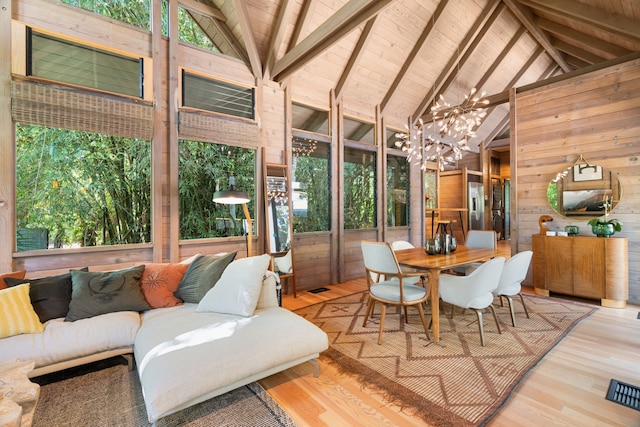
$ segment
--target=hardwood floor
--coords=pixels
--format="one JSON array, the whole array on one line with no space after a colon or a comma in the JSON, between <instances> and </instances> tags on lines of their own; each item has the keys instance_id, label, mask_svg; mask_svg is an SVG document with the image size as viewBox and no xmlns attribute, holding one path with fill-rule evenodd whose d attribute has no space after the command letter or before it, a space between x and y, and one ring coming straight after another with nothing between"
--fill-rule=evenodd
<instances>
[{"instance_id":1,"label":"hardwood floor","mask_svg":"<svg viewBox=\"0 0 640 427\"><path fill-rule=\"evenodd\" d=\"M579 323L529 374L504 407L488 425L496 426L640 426L640 412L605 399L611 378L640 387L640 331L639 306L628 305L625 309L601 308L593 315ZM386 402L382 396L362 386L346 375L339 373L335 366L321 362L320 378L313 377L313 367L309 362L264 379L260 383L300 426L425 426L423 421ZM363 278L336 285L325 286L331 290L320 293L298 292L297 299L288 294L283 297L283 307L293 310L312 304L365 290L367 281Z\"/></svg>"}]
</instances>

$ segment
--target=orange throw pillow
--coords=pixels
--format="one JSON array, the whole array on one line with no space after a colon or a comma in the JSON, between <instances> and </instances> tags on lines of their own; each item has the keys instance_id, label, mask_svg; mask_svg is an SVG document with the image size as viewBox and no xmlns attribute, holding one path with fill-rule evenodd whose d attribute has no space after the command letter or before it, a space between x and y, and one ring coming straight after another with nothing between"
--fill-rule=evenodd
<instances>
[{"instance_id":1,"label":"orange throw pillow","mask_svg":"<svg viewBox=\"0 0 640 427\"><path fill-rule=\"evenodd\" d=\"M0 274L0 290L3 289L8 288L8 284L4 280L5 278L24 279L26 272L26 270L20 270L22 271L18 271L10 273Z\"/></svg>"},{"instance_id":2,"label":"orange throw pillow","mask_svg":"<svg viewBox=\"0 0 640 427\"><path fill-rule=\"evenodd\" d=\"M177 290L181 280L190 264L172 263L146 263L140 282L140 286L146 300L152 308L170 307L182 304L182 301L172 294Z\"/></svg>"}]
</instances>

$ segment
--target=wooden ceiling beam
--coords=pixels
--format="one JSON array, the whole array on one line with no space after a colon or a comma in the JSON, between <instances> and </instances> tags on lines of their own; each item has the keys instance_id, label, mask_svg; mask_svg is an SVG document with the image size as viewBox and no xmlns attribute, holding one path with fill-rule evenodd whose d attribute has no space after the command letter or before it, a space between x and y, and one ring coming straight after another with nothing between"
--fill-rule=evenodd
<instances>
[{"instance_id":1,"label":"wooden ceiling beam","mask_svg":"<svg viewBox=\"0 0 640 427\"><path fill-rule=\"evenodd\" d=\"M350 0L315 30L280 59L275 62L272 72L274 79L280 81L304 66L328 48L348 34L360 25L376 15L393 0Z\"/></svg>"},{"instance_id":2,"label":"wooden ceiling beam","mask_svg":"<svg viewBox=\"0 0 640 427\"><path fill-rule=\"evenodd\" d=\"M276 19L269 45L266 62L264 76L263 75L264 80L268 80L270 76L278 49L281 46L284 35L285 28L288 16L290 16L291 11L294 1L290 0L282 0L277 18Z\"/></svg>"},{"instance_id":3,"label":"wooden ceiling beam","mask_svg":"<svg viewBox=\"0 0 640 427\"><path fill-rule=\"evenodd\" d=\"M336 86L335 93L336 100L339 102L341 101L344 89L353 75L353 71L360 61L366 49L370 37L369 37L374 28L377 16L376 15L367 22L352 53L348 62L344 69Z\"/></svg>"},{"instance_id":4,"label":"wooden ceiling beam","mask_svg":"<svg viewBox=\"0 0 640 427\"><path fill-rule=\"evenodd\" d=\"M416 42L404 63L384 97L380 104L380 111L383 116L384 112L390 101L397 91L400 84L405 77L414 61L419 55L419 53L425 44L428 36L432 31L436 23L440 18L448 1L440 1L433 14L422 33Z\"/></svg>"},{"instance_id":5,"label":"wooden ceiling beam","mask_svg":"<svg viewBox=\"0 0 640 427\"><path fill-rule=\"evenodd\" d=\"M519 0L519 2L532 8L558 16L560 16L584 23L609 33L623 38L637 44L640 44L640 27L637 21L627 18L627 17L572 0Z\"/></svg>"},{"instance_id":6,"label":"wooden ceiling beam","mask_svg":"<svg viewBox=\"0 0 640 427\"><path fill-rule=\"evenodd\" d=\"M257 79L261 79L263 74L261 61L256 43L253 35L246 5L244 0L233 0L233 4L236 14L249 60L253 76Z\"/></svg>"},{"instance_id":7,"label":"wooden ceiling beam","mask_svg":"<svg viewBox=\"0 0 640 427\"><path fill-rule=\"evenodd\" d=\"M523 6L515 0L502 0L507 6L516 19L522 23L532 36L545 50L554 61L561 67L563 71L567 72L571 71L571 67L566 62L562 55L557 51L543 31L534 23L533 16L530 10Z\"/></svg>"},{"instance_id":8,"label":"wooden ceiling beam","mask_svg":"<svg viewBox=\"0 0 640 427\"><path fill-rule=\"evenodd\" d=\"M209 4L201 3L194 0L179 0L178 4L185 9L202 15L209 16L217 20L222 22L226 22L227 18L218 8L213 6Z\"/></svg>"},{"instance_id":9,"label":"wooden ceiling beam","mask_svg":"<svg viewBox=\"0 0 640 427\"><path fill-rule=\"evenodd\" d=\"M424 114L428 106L433 102L436 93L442 93L442 88L444 83L453 72L457 70L457 64L460 58L460 55L464 55L470 47L474 45L474 42L500 3L500 0L490 1L475 22L462 41L460 45L459 53L455 52L437 79L430 93L421 102L412 116L415 124L420 117Z\"/></svg>"},{"instance_id":10,"label":"wooden ceiling beam","mask_svg":"<svg viewBox=\"0 0 640 427\"><path fill-rule=\"evenodd\" d=\"M306 21L306 18L310 15L310 11L312 4L314 4L313 0L304 0L300 11L297 18L292 35L291 39L287 48L287 52L297 45L299 40L302 29Z\"/></svg>"},{"instance_id":11,"label":"wooden ceiling beam","mask_svg":"<svg viewBox=\"0 0 640 427\"><path fill-rule=\"evenodd\" d=\"M516 44L526 32L525 28L521 26L514 36L510 40L508 44L504 47L500 53L496 58L491 65L485 72L481 79L478 82L476 86L479 92L489 79L494 73L497 68L512 50Z\"/></svg>"},{"instance_id":12,"label":"wooden ceiling beam","mask_svg":"<svg viewBox=\"0 0 640 427\"><path fill-rule=\"evenodd\" d=\"M630 53L630 51L622 47L588 35L544 18L538 18L534 20L539 27L553 34L556 38L564 40L583 49L608 59L613 59Z\"/></svg>"},{"instance_id":13,"label":"wooden ceiling beam","mask_svg":"<svg viewBox=\"0 0 640 427\"><path fill-rule=\"evenodd\" d=\"M605 61L607 59L592 53L573 45L562 40L554 40L554 46L559 50L566 53L566 54L579 59L588 65L597 63Z\"/></svg>"}]
</instances>

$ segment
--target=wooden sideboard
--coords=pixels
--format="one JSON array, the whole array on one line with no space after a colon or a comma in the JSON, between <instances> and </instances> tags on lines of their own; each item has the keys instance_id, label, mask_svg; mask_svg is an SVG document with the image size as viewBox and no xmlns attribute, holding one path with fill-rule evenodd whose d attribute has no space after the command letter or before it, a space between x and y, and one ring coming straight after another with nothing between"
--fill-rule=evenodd
<instances>
[{"instance_id":1,"label":"wooden sideboard","mask_svg":"<svg viewBox=\"0 0 640 427\"><path fill-rule=\"evenodd\" d=\"M533 283L536 294L547 295L552 292L592 299L600 299L603 306L619 308L624 308L628 299L628 240L624 238L603 238L583 236L564 237L560 236L532 235L532 262Z\"/></svg>"}]
</instances>

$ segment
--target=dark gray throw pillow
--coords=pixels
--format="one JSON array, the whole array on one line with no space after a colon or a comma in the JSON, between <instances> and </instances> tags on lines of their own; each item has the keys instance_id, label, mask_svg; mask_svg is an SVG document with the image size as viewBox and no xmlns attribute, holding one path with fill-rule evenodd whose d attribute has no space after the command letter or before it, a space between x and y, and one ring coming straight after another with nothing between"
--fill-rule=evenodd
<instances>
[{"instance_id":1,"label":"dark gray throw pillow","mask_svg":"<svg viewBox=\"0 0 640 427\"><path fill-rule=\"evenodd\" d=\"M31 303L42 324L51 319L65 317L69 309L72 293L72 281L70 272L65 274L32 279L18 279L6 278L5 281L9 286L16 286L25 283L30 283L30 290L29 292ZM86 267L78 271L89 271Z\"/></svg>"},{"instance_id":2,"label":"dark gray throw pillow","mask_svg":"<svg viewBox=\"0 0 640 427\"><path fill-rule=\"evenodd\" d=\"M199 303L204 296L215 284L220 278L224 270L235 258L237 252L231 252L227 253L214 255L203 255L196 258L191 264L185 273L180 283L178 289L173 293L176 297L187 303Z\"/></svg>"},{"instance_id":3,"label":"dark gray throw pillow","mask_svg":"<svg viewBox=\"0 0 640 427\"><path fill-rule=\"evenodd\" d=\"M123 311L142 311L150 309L139 286L139 282L145 265L141 265L120 270L104 272L91 272L71 271L72 285L72 296L67 315L64 321L74 321L112 312Z\"/></svg>"}]
</instances>

